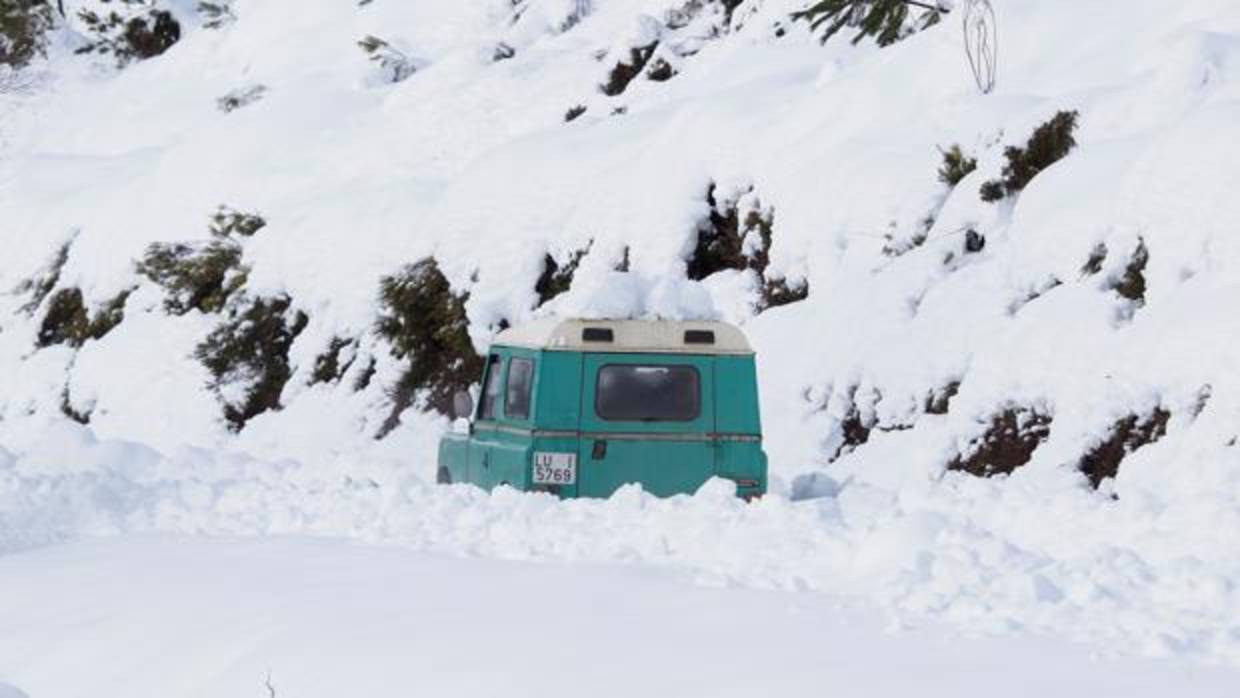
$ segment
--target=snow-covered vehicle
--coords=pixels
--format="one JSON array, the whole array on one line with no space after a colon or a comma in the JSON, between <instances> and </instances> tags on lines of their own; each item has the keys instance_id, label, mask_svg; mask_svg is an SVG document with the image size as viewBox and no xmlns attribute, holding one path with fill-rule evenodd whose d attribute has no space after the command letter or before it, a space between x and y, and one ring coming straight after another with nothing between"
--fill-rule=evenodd
<instances>
[{"instance_id":1,"label":"snow-covered vehicle","mask_svg":"<svg viewBox=\"0 0 1240 698\"><path fill-rule=\"evenodd\" d=\"M547 318L501 332L488 354L478 406L466 392L456 395L456 427L439 442L438 482L468 482L489 490L501 484L527 491L547 491L562 497L607 497L624 484L635 483L659 497L693 492L713 476L735 481L739 497L751 498L766 493L768 461L763 451L754 353L740 329L724 323L620 320L594 321Z\"/></svg>"}]
</instances>

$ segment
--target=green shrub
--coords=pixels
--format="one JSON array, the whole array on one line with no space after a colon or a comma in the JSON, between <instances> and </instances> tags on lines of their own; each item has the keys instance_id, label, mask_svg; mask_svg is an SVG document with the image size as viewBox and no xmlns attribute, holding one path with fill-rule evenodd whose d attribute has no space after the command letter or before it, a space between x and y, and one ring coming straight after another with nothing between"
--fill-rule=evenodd
<instances>
[{"instance_id":1,"label":"green shrub","mask_svg":"<svg viewBox=\"0 0 1240 698\"><path fill-rule=\"evenodd\" d=\"M1037 447L1049 437L1052 419L1036 410L1020 407L1011 407L994 415L984 434L972 440L966 449L951 460L946 466L948 470L963 471L978 477L989 477L1001 474L1008 474L1029 461Z\"/></svg>"},{"instance_id":2,"label":"green shrub","mask_svg":"<svg viewBox=\"0 0 1240 698\"><path fill-rule=\"evenodd\" d=\"M903 0L817 0L805 9L792 14L793 21L807 21L813 31L822 31L821 41L825 43L847 26L858 29L852 40L855 45L867 37L873 37L879 46L888 46L916 32L937 24L943 18L939 9L921 8L916 18L910 18L910 6Z\"/></svg>"},{"instance_id":3,"label":"green shrub","mask_svg":"<svg viewBox=\"0 0 1240 698\"><path fill-rule=\"evenodd\" d=\"M51 4L46 0L0 0L0 64L20 69L37 57L45 55L47 41L46 35L55 26L55 17Z\"/></svg>"},{"instance_id":4,"label":"green shrub","mask_svg":"<svg viewBox=\"0 0 1240 698\"><path fill-rule=\"evenodd\" d=\"M212 216L209 228L210 233L216 238L227 238L235 235L243 237L251 237L264 228L267 224L266 220L259 214L242 212L222 204Z\"/></svg>"},{"instance_id":5,"label":"green shrub","mask_svg":"<svg viewBox=\"0 0 1240 698\"><path fill-rule=\"evenodd\" d=\"M248 300L234 303L227 320L219 326L196 348L195 356L211 374L210 388L219 395L224 407L224 416L232 430L239 431L252 418L267 411L281 409L280 396L292 373L288 356L293 342L309 322L307 316L299 311L291 311L291 299L282 296L277 298ZM231 396L238 393L240 399Z\"/></svg>"},{"instance_id":6,"label":"green shrub","mask_svg":"<svg viewBox=\"0 0 1240 698\"><path fill-rule=\"evenodd\" d=\"M249 269L241 263L243 255L239 238L250 238L266 226L266 221L259 214L243 212L221 205L211 217L208 228L213 240L181 243L155 243L149 246L136 267L137 272L163 288L166 293L164 305L168 313L182 315L194 310L209 314L224 311L229 301L246 285Z\"/></svg>"},{"instance_id":7,"label":"green shrub","mask_svg":"<svg viewBox=\"0 0 1240 698\"><path fill-rule=\"evenodd\" d=\"M352 365L356 357L352 355L347 361L341 362L342 355L345 349L356 346L356 341L335 337L331 341L326 351L317 357L311 379L311 384L319 384L334 383L340 380Z\"/></svg>"},{"instance_id":8,"label":"green shrub","mask_svg":"<svg viewBox=\"0 0 1240 698\"><path fill-rule=\"evenodd\" d=\"M217 313L224 309L230 297L242 288L246 281L248 269L241 264L242 254L241 247L231 240L219 240L203 243L156 243L149 246L143 258L137 265L137 271L165 289L167 294L164 303L166 310L173 315L183 315L194 309L204 313Z\"/></svg>"},{"instance_id":9,"label":"green shrub","mask_svg":"<svg viewBox=\"0 0 1240 698\"><path fill-rule=\"evenodd\" d=\"M1114 290L1121 296L1137 304L1144 304L1147 285L1144 272L1149 260L1148 250L1143 240L1139 240L1138 245L1130 258L1123 274L1114 286Z\"/></svg>"},{"instance_id":10,"label":"green shrub","mask_svg":"<svg viewBox=\"0 0 1240 698\"><path fill-rule=\"evenodd\" d=\"M79 346L86 336L90 322L81 291L75 288L62 290L52 295L37 336L38 347L46 347L62 344L69 344Z\"/></svg>"},{"instance_id":11,"label":"green shrub","mask_svg":"<svg viewBox=\"0 0 1240 698\"><path fill-rule=\"evenodd\" d=\"M1076 144L1074 135L1079 115L1077 111L1061 111L1053 118L1036 129L1025 147L1008 146L1005 150L1006 163L1000 179L988 181L982 186L980 193L983 200L989 202L997 201L1020 192L1040 173L1069 154Z\"/></svg>"},{"instance_id":12,"label":"green shrub","mask_svg":"<svg viewBox=\"0 0 1240 698\"><path fill-rule=\"evenodd\" d=\"M468 294L455 294L434 259L428 257L381 281L380 296L382 311L376 327L378 334L389 342L396 357L407 362L407 367L391 393L393 409L380 431L379 437L386 435L399 423L399 416L420 395L424 396L427 406L443 414L451 414L453 397L457 391L464 390L477 381L484 361L475 351L469 335L465 304Z\"/></svg>"},{"instance_id":13,"label":"green shrub","mask_svg":"<svg viewBox=\"0 0 1240 698\"><path fill-rule=\"evenodd\" d=\"M59 248L50 262L38 275L19 284L14 292L18 294L30 293L31 297L29 301L22 306L20 310L25 313L32 314L38 309L59 283L62 271L67 262L72 242L68 241Z\"/></svg>"},{"instance_id":14,"label":"green shrub","mask_svg":"<svg viewBox=\"0 0 1240 698\"><path fill-rule=\"evenodd\" d=\"M103 15L88 9L80 9L77 15L93 38L88 43L78 49L78 53L93 53L113 56L118 66L122 67L135 60L145 60L162 54L181 39L181 26L170 12L153 8L149 0L117 0L117 5L126 8L137 8L137 12L110 10Z\"/></svg>"},{"instance_id":15,"label":"green shrub","mask_svg":"<svg viewBox=\"0 0 1240 698\"><path fill-rule=\"evenodd\" d=\"M966 155L958 144L954 144L946 150L939 149L943 156L943 163L938 172L938 179L952 188L957 185L977 168L977 159Z\"/></svg>"},{"instance_id":16,"label":"green shrub","mask_svg":"<svg viewBox=\"0 0 1240 698\"><path fill-rule=\"evenodd\" d=\"M76 288L67 288L56 292L51 298L36 338L37 346L45 348L55 345L67 345L77 349L88 341L101 339L123 321L125 303L131 291L127 290L110 300L92 317L86 308L82 292Z\"/></svg>"}]
</instances>

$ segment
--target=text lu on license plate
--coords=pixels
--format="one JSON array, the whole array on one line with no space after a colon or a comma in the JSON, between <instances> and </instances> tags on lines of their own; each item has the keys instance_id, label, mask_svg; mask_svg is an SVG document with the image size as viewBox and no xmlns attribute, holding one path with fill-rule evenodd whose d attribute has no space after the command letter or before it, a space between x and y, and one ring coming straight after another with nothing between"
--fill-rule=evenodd
<instances>
[{"instance_id":1,"label":"text lu on license plate","mask_svg":"<svg viewBox=\"0 0 1240 698\"><path fill-rule=\"evenodd\" d=\"M533 462L533 484L575 484L577 457L574 453L535 452Z\"/></svg>"}]
</instances>

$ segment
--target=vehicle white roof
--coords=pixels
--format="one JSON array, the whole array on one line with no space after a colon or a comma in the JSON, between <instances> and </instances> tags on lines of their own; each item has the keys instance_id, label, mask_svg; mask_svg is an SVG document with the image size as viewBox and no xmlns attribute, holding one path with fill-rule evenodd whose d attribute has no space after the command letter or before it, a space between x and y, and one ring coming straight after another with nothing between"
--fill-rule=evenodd
<instances>
[{"instance_id":1,"label":"vehicle white roof","mask_svg":"<svg viewBox=\"0 0 1240 698\"><path fill-rule=\"evenodd\" d=\"M747 339L739 328L727 323L712 321L622 320L596 320L547 317L502 331L494 341L494 345L542 350L619 353L659 353L749 355L754 353ZM593 334L605 336L608 329L611 333L611 342L605 339L590 341L584 338L588 329ZM695 333L697 341L687 341L686 332ZM707 342L708 336L714 342Z\"/></svg>"}]
</instances>

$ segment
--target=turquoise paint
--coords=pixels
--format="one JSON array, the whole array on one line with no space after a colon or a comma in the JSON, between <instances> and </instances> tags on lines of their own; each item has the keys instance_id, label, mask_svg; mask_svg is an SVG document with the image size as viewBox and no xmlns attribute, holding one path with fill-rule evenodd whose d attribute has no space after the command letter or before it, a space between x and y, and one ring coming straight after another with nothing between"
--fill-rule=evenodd
<instances>
[{"instance_id":1,"label":"turquoise paint","mask_svg":"<svg viewBox=\"0 0 1240 698\"><path fill-rule=\"evenodd\" d=\"M657 496L693 493L711 477L720 476L739 482L738 495L749 497L764 494L767 487L767 460L762 448L755 362L752 356L554 351L495 346L490 354L499 357L500 384L506 388L512 358L524 358L536 362L529 417L508 416L503 389L492 420L473 419L469 435L453 433L444 436L439 447L440 480L471 483L488 490L503 484L525 491L541 489L532 482L532 462L536 452L573 453L577 456L577 483L550 488L560 497L607 497L624 484L635 483ZM698 373L700 411L693 421L640 422L604 420L595 409L597 374L603 366L615 364L692 366Z\"/></svg>"}]
</instances>

